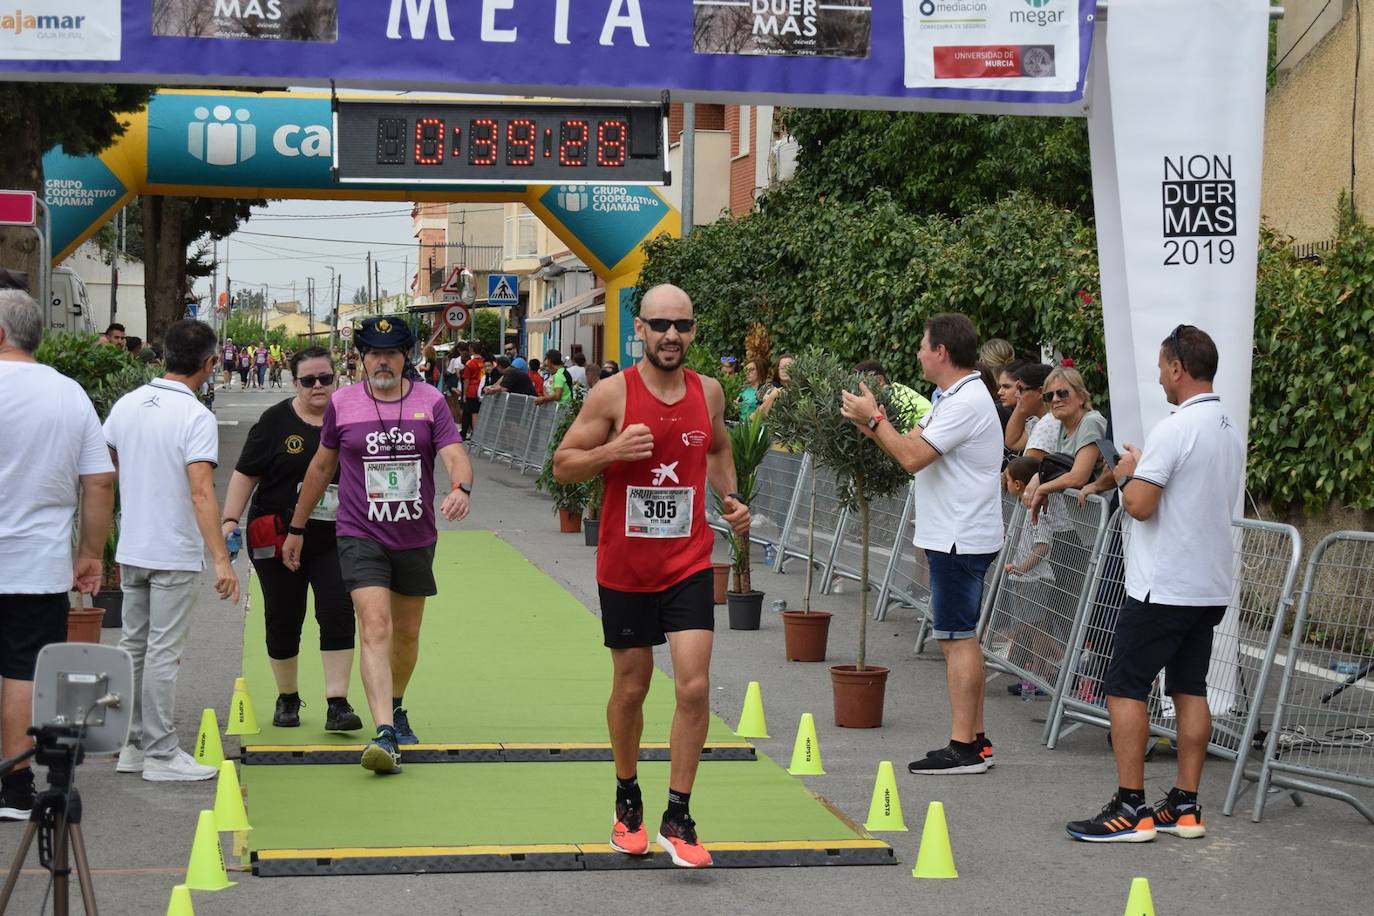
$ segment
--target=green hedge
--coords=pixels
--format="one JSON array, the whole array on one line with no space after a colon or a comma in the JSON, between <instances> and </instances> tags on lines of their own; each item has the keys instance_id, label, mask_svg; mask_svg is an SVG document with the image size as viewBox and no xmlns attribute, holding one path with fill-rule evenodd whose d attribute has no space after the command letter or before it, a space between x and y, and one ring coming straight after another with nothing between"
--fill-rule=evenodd
<instances>
[{"instance_id":1,"label":"green hedge","mask_svg":"<svg viewBox=\"0 0 1374 916\"><path fill-rule=\"evenodd\" d=\"M1107 392L1098 266L1093 228L1078 215L1021 192L955 217L914 215L881 191L858 203L811 197L787 190L765 196L758 212L697 229L686 241L661 237L648 243L642 286L672 281L693 297L700 323L696 344L710 356L741 352L749 323L761 321L772 334L774 355L820 346L847 363L878 357L895 381L920 384L917 352L925 317L949 309L970 315L983 337L1005 337L1020 346L1052 345L1071 358L1104 404ZM1248 485L1254 495L1281 509L1374 508L1374 475L1369 474L1374 402L1374 231L1343 210L1333 248L1320 263L1295 260L1288 240L1266 229L1261 240Z\"/></svg>"}]
</instances>

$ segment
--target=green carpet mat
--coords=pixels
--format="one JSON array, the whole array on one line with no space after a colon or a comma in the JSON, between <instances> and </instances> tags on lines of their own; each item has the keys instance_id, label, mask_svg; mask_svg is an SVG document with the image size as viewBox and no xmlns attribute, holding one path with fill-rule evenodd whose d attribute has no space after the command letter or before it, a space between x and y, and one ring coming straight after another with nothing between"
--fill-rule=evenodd
<instances>
[{"instance_id":1,"label":"green carpet mat","mask_svg":"<svg viewBox=\"0 0 1374 916\"><path fill-rule=\"evenodd\" d=\"M611 680L611 657L602 644L600 619L510 545L489 532L444 532L439 537L434 568L439 594L427 601L418 665L405 697L413 728L423 742L461 744L607 742L605 707ZM279 729L270 725L277 693L266 654L260 587L254 579L244 635L243 668L261 733L243 737L242 745L353 745L365 741L373 728L355 663L349 699L364 721L364 732L338 736L323 731L325 704L317 628L311 611L303 628L299 681L305 705L301 728ZM645 707L644 742L666 742L674 705L672 681L657 671ZM710 742L736 742L731 729L714 717L707 737Z\"/></svg>"}]
</instances>

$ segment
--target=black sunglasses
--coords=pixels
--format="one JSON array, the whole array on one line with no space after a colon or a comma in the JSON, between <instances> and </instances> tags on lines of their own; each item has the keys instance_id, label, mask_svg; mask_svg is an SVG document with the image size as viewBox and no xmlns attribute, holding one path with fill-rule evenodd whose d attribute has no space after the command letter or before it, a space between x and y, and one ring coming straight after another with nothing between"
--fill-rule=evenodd
<instances>
[{"instance_id":1,"label":"black sunglasses","mask_svg":"<svg viewBox=\"0 0 1374 916\"><path fill-rule=\"evenodd\" d=\"M304 388L313 388L317 383L323 387L327 387L335 382L336 377L335 373L330 372L317 375L307 375L297 377L296 381Z\"/></svg>"},{"instance_id":2,"label":"black sunglasses","mask_svg":"<svg viewBox=\"0 0 1374 916\"><path fill-rule=\"evenodd\" d=\"M1167 341L1173 353L1173 358L1177 360L1185 373L1189 371L1182 353L1181 344L1181 336L1183 331L1191 328L1194 326L1183 324L1179 324L1171 333L1167 339Z\"/></svg>"},{"instance_id":3,"label":"black sunglasses","mask_svg":"<svg viewBox=\"0 0 1374 916\"><path fill-rule=\"evenodd\" d=\"M695 318L674 319L660 318L643 318L642 321L652 330L657 333L666 333L670 327L676 328L679 333L687 333L693 330L695 323Z\"/></svg>"},{"instance_id":4,"label":"black sunglasses","mask_svg":"<svg viewBox=\"0 0 1374 916\"><path fill-rule=\"evenodd\" d=\"M1047 402L1053 403L1055 401L1060 399L1067 400L1071 393L1071 389L1065 388L1053 390L1043 392L1043 399Z\"/></svg>"}]
</instances>

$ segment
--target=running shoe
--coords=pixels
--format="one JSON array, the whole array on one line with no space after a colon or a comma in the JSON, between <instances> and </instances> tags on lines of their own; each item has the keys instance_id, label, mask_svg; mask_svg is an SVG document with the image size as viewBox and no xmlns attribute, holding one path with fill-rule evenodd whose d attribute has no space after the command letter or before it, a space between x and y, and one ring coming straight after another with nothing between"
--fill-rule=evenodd
<instances>
[{"instance_id":1,"label":"running shoe","mask_svg":"<svg viewBox=\"0 0 1374 916\"><path fill-rule=\"evenodd\" d=\"M410 726L407 709L397 706L393 711L393 721L397 745L411 745L418 744L419 740Z\"/></svg>"},{"instance_id":2,"label":"running shoe","mask_svg":"<svg viewBox=\"0 0 1374 916\"><path fill-rule=\"evenodd\" d=\"M1152 809L1147 805L1135 807L1122 803L1115 793L1098 815L1091 819L1071 822L1066 825L1067 832L1075 839L1090 842L1147 842L1155 839L1156 831Z\"/></svg>"},{"instance_id":3,"label":"running shoe","mask_svg":"<svg viewBox=\"0 0 1374 916\"><path fill-rule=\"evenodd\" d=\"M911 762L908 767L910 773L918 775L957 775L985 773L991 764L981 756L981 749L969 751L958 749L952 743L929 754L921 760Z\"/></svg>"},{"instance_id":4,"label":"running shoe","mask_svg":"<svg viewBox=\"0 0 1374 916\"><path fill-rule=\"evenodd\" d=\"M0 785L0 821L23 821L29 819L36 800L36 789L31 775L28 779L22 780L16 778L13 782Z\"/></svg>"},{"instance_id":5,"label":"running shoe","mask_svg":"<svg viewBox=\"0 0 1374 916\"><path fill-rule=\"evenodd\" d=\"M325 727L325 731L336 732L347 732L360 730L363 726L360 718L346 699L329 700Z\"/></svg>"},{"instance_id":6,"label":"running shoe","mask_svg":"<svg viewBox=\"0 0 1374 916\"><path fill-rule=\"evenodd\" d=\"M279 694L276 702L273 720L274 727L300 727L300 710L303 704L298 693L294 695Z\"/></svg>"},{"instance_id":7,"label":"running shoe","mask_svg":"<svg viewBox=\"0 0 1374 916\"><path fill-rule=\"evenodd\" d=\"M662 821L656 840L660 848L669 854L674 864L680 867L691 868L705 868L712 866L712 859L709 853L698 841L694 821L689 817L671 820L665 815Z\"/></svg>"},{"instance_id":8,"label":"running shoe","mask_svg":"<svg viewBox=\"0 0 1374 916\"><path fill-rule=\"evenodd\" d=\"M618 801L616 807L616 816L610 841L610 846L617 851L634 856L642 856L648 854L649 842L643 823L643 807L633 807L623 802Z\"/></svg>"},{"instance_id":9,"label":"running shoe","mask_svg":"<svg viewBox=\"0 0 1374 916\"><path fill-rule=\"evenodd\" d=\"M985 736L978 740L978 751L979 755L987 764L988 768L992 768L995 764L992 742ZM936 749L928 752L928 757L938 753L941 749Z\"/></svg>"},{"instance_id":10,"label":"running shoe","mask_svg":"<svg viewBox=\"0 0 1374 916\"><path fill-rule=\"evenodd\" d=\"M401 755L398 749L394 731L383 726L378 731L376 737L368 744L363 753L361 763L364 768L378 774L396 774L401 772Z\"/></svg>"},{"instance_id":11,"label":"running shoe","mask_svg":"<svg viewBox=\"0 0 1374 916\"><path fill-rule=\"evenodd\" d=\"M1154 807L1152 815L1156 831L1186 838L1200 838L1205 836L1206 830L1200 805L1195 802L1185 802L1172 789L1169 794Z\"/></svg>"}]
</instances>

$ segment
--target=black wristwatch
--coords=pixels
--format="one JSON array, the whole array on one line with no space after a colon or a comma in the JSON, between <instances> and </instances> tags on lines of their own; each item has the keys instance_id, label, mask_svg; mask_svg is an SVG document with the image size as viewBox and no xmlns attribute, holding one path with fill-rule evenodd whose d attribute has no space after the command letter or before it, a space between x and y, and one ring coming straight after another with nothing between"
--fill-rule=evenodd
<instances>
[{"instance_id":1,"label":"black wristwatch","mask_svg":"<svg viewBox=\"0 0 1374 916\"><path fill-rule=\"evenodd\" d=\"M726 494L727 498L733 499L742 505L747 503L746 501L740 493L735 491Z\"/></svg>"},{"instance_id":2,"label":"black wristwatch","mask_svg":"<svg viewBox=\"0 0 1374 916\"><path fill-rule=\"evenodd\" d=\"M287 529L289 535L302 536L306 533L306 529L302 527L296 527L288 524Z\"/></svg>"},{"instance_id":3,"label":"black wristwatch","mask_svg":"<svg viewBox=\"0 0 1374 916\"><path fill-rule=\"evenodd\" d=\"M456 483L456 489L457 489L470 496L472 492L472 488L471 485L463 482Z\"/></svg>"}]
</instances>

